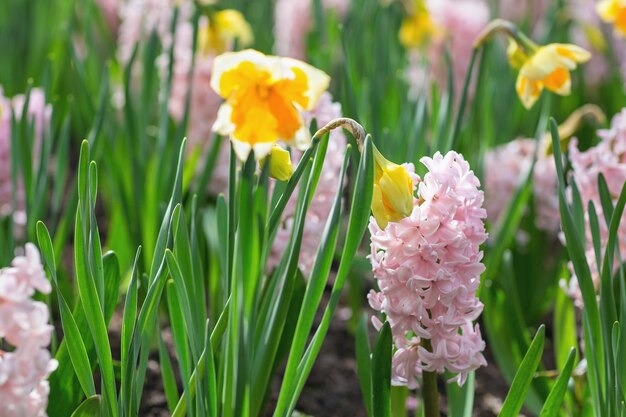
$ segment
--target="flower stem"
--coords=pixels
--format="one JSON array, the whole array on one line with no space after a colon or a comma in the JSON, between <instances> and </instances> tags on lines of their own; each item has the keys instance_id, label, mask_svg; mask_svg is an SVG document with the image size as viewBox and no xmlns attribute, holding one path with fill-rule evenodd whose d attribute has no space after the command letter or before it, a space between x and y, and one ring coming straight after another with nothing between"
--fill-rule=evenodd
<instances>
[{"instance_id":1,"label":"flower stem","mask_svg":"<svg viewBox=\"0 0 626 417\"><path fill-rule=\"evenodd\" d=\"M437 374L434 372L423 371L422 372L422 392L424 412L424 417L440 417L439 396L437 382ZM422 339L422 346L429 351L432 351L430 340Z\"/></svg>"},{"instance_id":2,"label":"flower stem","mask_svg":"<svg viewBox=\"0 0 626 417\"><path fill-rule=\"evenodd\" d=\"M329 132L334 129L340 127L345 129L349 131L355 139L358 145L359 151L362 151L362 144L366 137L366 133L363 127L358 123L352 119L348 118L337 118L332 120L316 132L313 137L320 137L324 134Z\"/></svg>"},{"instance_id":3,"label":"flower stem","mask_svg":"<svg viewBox=\"0 0 626 417\"><path fill-rule=\"evenodd\" d=\"M501 19L495 19L488 24L483 31L477 38L474 43L474 48L479 48L496 33L503 33L516 42L524 51L527 55L531 55L537 50L538 46L529 38L525 34L519 30L517 26L511 22Z\"/></svg>"}]
</instances>

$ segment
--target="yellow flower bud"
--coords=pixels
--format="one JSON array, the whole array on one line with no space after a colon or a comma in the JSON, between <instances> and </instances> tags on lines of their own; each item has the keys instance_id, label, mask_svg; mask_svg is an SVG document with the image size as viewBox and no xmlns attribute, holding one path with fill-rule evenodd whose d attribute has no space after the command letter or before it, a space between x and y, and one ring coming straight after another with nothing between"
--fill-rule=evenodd
<instances>
[{"instance_id":1,"label":"yellow flower bud","mask_svg":"<svg viewBox=\"0 0 626 417\"><path fill-rule=\"evenodd\" d=\"M379 227L383 229L387 226L388 222L396 222L410 215L413 209L413 182L406 169L402 166L393 163L389 161L374 147L375 170L374 175L374 187L372 205L372 213Z\"/></svg>"},{"instance_id":2,"label":"yellow flower bud","mask_svg":"<svg viewBox=\"0 0 626 417\"><path fill-rule=\"evenodd\" d=\"M288 181L291 177L293 173L293 167L290 153L286 150L277 145L274 145L269 155L269 175L279 181Z\"/></svg>"}]
</instances>

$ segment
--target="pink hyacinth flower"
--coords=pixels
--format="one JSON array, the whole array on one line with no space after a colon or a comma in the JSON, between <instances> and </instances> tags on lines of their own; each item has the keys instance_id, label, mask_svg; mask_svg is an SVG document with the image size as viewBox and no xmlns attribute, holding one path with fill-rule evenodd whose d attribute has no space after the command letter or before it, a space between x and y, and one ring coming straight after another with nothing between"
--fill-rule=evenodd
<instances>
[{"instance_id":1,"label":"pink hyacinth flower","mask_svg":"<svg viewBox=\"0 0 626 417\"><path fill-rule=\"evenodd\" d=\"M479 181L460 154L451 151L444 156L437 152L433 158L423 157L420 162L429 170L423 179L414 174L413 165L404 165L411 173L417 192L412 215L398 222L390 222L384 230L380 229L374 219L370 219L371 249L370 260L380 291L371 291L368 298L372 308L385 314L390 325L396 350L392 366L392 380L394 384L415 387L422 370L441 373L447 371L457 374L454 380L463 385L468 373L487 364L481 352L486 348L477 325L472 325L482 311L482 305L475 294L478 288L480 275L484 270L480 246L487 238L483 221L487 214L483 207L483 193L479 189ZM428 339L433 349L427 350L422 346L422 339ZM378 329L382 323L375 316L372 321Z\"/></svg>"}]
</instances>

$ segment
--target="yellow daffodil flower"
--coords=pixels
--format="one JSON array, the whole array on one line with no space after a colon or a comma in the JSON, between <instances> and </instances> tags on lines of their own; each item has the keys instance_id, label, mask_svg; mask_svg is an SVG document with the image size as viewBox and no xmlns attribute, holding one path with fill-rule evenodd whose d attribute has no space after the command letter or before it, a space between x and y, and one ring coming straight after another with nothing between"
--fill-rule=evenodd
<instances>
[{"instance_id":1,"label":"yellow daffodil flower","mask_svg":"<svg viewBox=\"0 0 626 417\"><path fill-rule=\"evenodd\" d=\"M372 204L372 213L379 227L384 230L387 226L388 222L396 222L410 215L413 209L413 182L407 171L403 166L395 164L389 161L374 147L375 170L374 175L374 188Z\"/></svg>"},{"instance_id":2,"label":"yellow daffodil flower","mask_svg":"<svg viewBox=\"0 0 626 417\"><path fill-rule=\"evenodd\" d=\"M240 12L232 9L228 9L214 13L206 19L201 21L198 33L198 47L199 51L206 55L210 53L221 53L229 49L236 38L239 42L239 46L245 47L250 45L253 41L253 35L251 27Z\"/></svg>"},{"instance_id":3,"label":"yellow daffodil flower","mask_svg":"<svg viewBox=\"0 0 626 417\"><path fill-rule=\"evenodd\" d=\"M399 33L400 42L407 48L424 48L430 40L440 32L440 29L432 19L428 10L423 0L418 0L414 6L413 10L409 14L403 21Z\"/></svg>"},{"instance_id":4,"label":"yellow daffodil flower","mask_svg":"<svg viewBox=\"0 0 626 417\"><path fill-rule=\"evenodd\" d=\"M591 56L589 52L575 45L567 44L550 44L545 46L538 47L533 51L529 53L527 58L520 68L516 84L516 91L522 103L527 109L531 108L540 96L544 88L550 91L563 96L569 95L571 91L570 71L574 70L578 64L588 61ZM509 56L511 61L511 54L509 50Z\"/></svg>"},{"instance_id":5,"label":"yellow daffodil flower","mask_svg":"<svg viewBox=\"0 0 626 417\"><path fill-rule=\"evenodd\" d=\"M279 181L288 181L291 177L293 173L293 167L290 153L286 150L277 145L274 144L269 155L269 175Z\"/></svg>"},{"instance_id":6,"label":"yellow daffodil flower","mask_svg":"<svg viewBox=\"0 0 626 417\"><path fill-rule=\"evenodd\" d=\"M230 135L235 152L241 160L246 160L251 150L258 161L267 155L279 139L293 145L298 149L305 149L310 144L310 134L302 119L302 111L311 110L315 107L321 95L328 87L330 79L327 74L303 62L293 59L265 55L255 50L246 50L238 52L228 52L218 56L214 59L211 86L226 101L221 105L213 130L223 135Z\"/></svg>"},{"instance_id":7,"label":"yellow daffodil flower","mask_svg":"<svg viewBox=\"0 0 626 417\"><path fill-rule=\"evenodd\" d=\"M613 25L615 32L622 36L626 36L626 0L602 0L596 4L596 10L601 19L605 22Z\"/></svg>"}]
</instances>

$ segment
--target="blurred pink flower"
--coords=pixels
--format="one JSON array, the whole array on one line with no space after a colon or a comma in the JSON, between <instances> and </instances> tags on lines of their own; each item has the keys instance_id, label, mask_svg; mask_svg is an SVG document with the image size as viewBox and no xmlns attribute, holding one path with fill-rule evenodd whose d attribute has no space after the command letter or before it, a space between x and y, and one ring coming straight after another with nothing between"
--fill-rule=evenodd
<instances>
[{"instance_id":1,"label":"blurred pink flower","mask_svg":"<svg viewBox=\"0 0 626 417\"><path fill-rule=\"evenodd\" d=\"M549 0L499 0L497 7L498 7L498 17L512 21L518 24L525 23L529 23L531 31L535 32L536 30L541 29L542 21L546 15L547 10L550 3Z\"/></svg>"},{"instance_id":2,"label":"blurred pink flower","mask_svg":"<svg viewBox=\"0 0 626 417\"><path fill-rule=\"evenodd\" d=\"M12 204L13 186L11 168L11 145L12 115L19 121L22 117L24 104L26 99L25 95L18 95L11 99L4 97L2 87L0 86L0 212L0 217L13 213L17 223L22 224L25 218L25 199L23 187L20 183L16 191L16 208ZM33 148L33 157L36 161L43 136L49 127L52 110L51 106L46 104L44 91L38 88L33 88L30 93L29 104L27 113L28 121L33 124L34 129Z\"/></svg>"},{"instance_id":3,"label":"blurred pink flower","mask_svg":"<svg viewBox=\"0 0 626 417\"><path fill-rule=\"evenodd\" d=\"M118 57L124 65L128 62L137 43L148 39L153 31L157 34L166 52L173 42L170 30L176 0L120 0L118 13L120 20L118 35ZM189 1L181 1L178 24L191 19L193 4Z\"/></svg>"},{"instance_id":4,"label":"blurred pink flower","mask_svg":"<svg viewBox=\"0 0 626 417\"><path fill-rule=\"evenodd\" d=\"M537 142L533 139L517 139L489 150L485 156L484 164L485 192L485 206L490 220L495 226L502 220L502 216L517 189L521 184L532 162ZM533 189L535 209L535 223L537 228L556 236L560 229L560 219L558 202L556 169L552 155L547 155L543 148L538 151L538 158L533 171Z\"/></svg>"},{"instance_id":5,"label":"blurred pink flower","mask_svg":"<svg viewBox=\"0 0 626 417\"><path fill-rule=\"evenodd\" d=\"M593 202L598 217L601 245L601 252L603 257L606 249L609 233L602 207L598 185L598 176L603 173L615 206L615 204L623 186L626 182L626 109L624 109L613 118L610 129L597 131L601 141L596 145L584 151L579 151L577 140L571 140L569 148L569 155L572 167L572 177L578 187L585 212L586 258L590 268L594 282L597 288L600 271L596 261L587 208L589 202ZM620 253L626 253L626 211L622 217L617 234ZM582 298L577 280L574 276L569 283L568 293L574 298L578 305L582 307ZM571 197L571 187L568 187L567 193ZM616 268L618 263L614 262Z\"/></svg>"},{"instance_id":6,"label":"blurred pink flower","mask_svg":"<svg viewBox=\"0 0 626 417\"><path fill-rule=\"evenodd\" d=\"M291 57L303 60L306 58L306 42L308 33L312 30L314 22L312 9L314 0L277 0L275 6L275 21L274 25L275 45L275 50L278 55ZM333 10L342 18L345 16L350 6L351 0L322 0L322 7L326 10Z\"/></svg>"},{"instance_id":7,"label":"blurred pink flower","mask_svg":"<svg viewBox=\"0 0 626 417\"><path fill-rule=\"evenodd\" d=\"M484 0L427 0L428 11L433 22L439 29L440 33L433 38L428 46L426 51L412 50L409 55L409 66L407 72L407 77L411 90L411 94L415 95L429 86L424 84L429 78L437 83L441 89L449 89L447 77L448 70L444 52L447 48L451 58L455 97L460 97L461 91L472 55L473 43L489 20L489 8ZM423 60L427 60L428 70L424 70Z\"/></svg>"},{"instance_id":8,"label":"blurred pink flower","mask_svg":"<svg viewBox=\"0 0 626 417\"><path fill-rule=\"evenodd\" d=\"M46 416L49 388L47 377L57 368L58 362L51 358L45 347L49 344L53 327L48 324L49 318L48 307L42 302L34 301L30 298L36 289L48 294L52 289L45 277L37 248L33 244L27 243L24 256L18 256L13 260L11 268L0 269L0 339L14 347L13 352L0 351L0 417L39 417Z\"/></svg>"},{"instance_id":9,"label":"blurred pink flower","mask_svg":"<svg viewBox=\"0 0 626 417\"><path fill-rule=\"evenodd\" d=\"M479 181L460 154L452 151L443 156L438 151L433 158L424 157L420 161L429 169L423 180L412 174L417 191L412 215L400 221L389 223L385 230L380 229L374 219L370 219L371 248L370 261L381 292L371 291L368 297L372 308L384 313L391 327L396 348L392 366L392 383L416 387L418 375L424 370L441 373L445 370L458 374L452 379L463 385L468 373L487 364L482 354L485 345L477 325L472 325L482 311L482 304L475 295L484 266L481 262L482 254L479 247L487 238L483 221L487 212L482 208L483 197ZM421 345L422 339L429 339L433 350L428 352ZM373 321L377 329L382 324L375 316ZM412 164L406 164L408 171L414 172Z\"/></svg>"},{"instance_id":10,"label":"blurred pink flower","mask_svg":"<svg viewBox=\"0 0 626 417\"><path fill-rule=\"evenodd\" d=\"M116 34L119 23L118 9L120 0L97 0L97 4L112 34Z\"/></svg>"},{"instance_id":11,"label":"blurred pink flower","mask_svg":"<svg viewBox=\"0 0 626 417\"><path fill-rule=\"evenodd\" d=\"M306 277L310 273L335 196L339 185L338 182L343 162L346 143L345 135L339 128L331 132L324 163L317 187L306 215L299 260L299 266ZM288 246L294 221L298 191L298 186L287 204L269 257L267 266L269 271L277 266ZM332 96L326 92L321 96L317 106L313 111L304 114L304 121L308 126L315 118L320 128L333 119L341 117L341 104L332 102ZM295 166L303 153L294 149L292 153L292 160Z\"/></svg>"},{"instance_id":12,"label":"blurred pink flower","mask_svg":"<svg viewBox=\"0 0 626 417\"><path fill-rule=\"evenodd\" d=\"M210 83L214 55L197 52L195 56L195 65L190 79L189 74L193 58L192 50L193 46L193 25L189 22L185 22L177 28L175 43L172 89L169 104L169 111L175 121L181 122L184 116L187 93L191 94L187 135L189 142L189 151L199 147L204 151L208 149L214 137L212 130L217 114L218 109L222 101L221 97L211 88ZM204 17L199 24L206 24Z\"/></svg>"}]
</instances>

